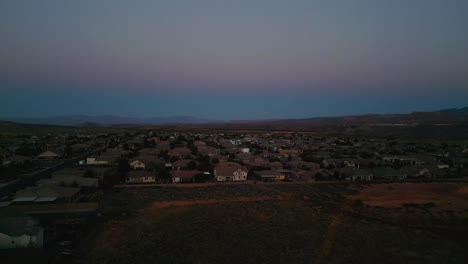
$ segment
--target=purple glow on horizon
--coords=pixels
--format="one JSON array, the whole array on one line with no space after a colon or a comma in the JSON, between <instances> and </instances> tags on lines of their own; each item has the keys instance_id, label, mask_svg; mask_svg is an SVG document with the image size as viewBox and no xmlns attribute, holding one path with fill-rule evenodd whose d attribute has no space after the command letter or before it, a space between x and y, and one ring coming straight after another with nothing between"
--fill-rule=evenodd
<instances>
[{"instance_id":1,"label":"purple glow on horizon","mask_svg":"<svg viewBox=\"0 0 468 264\"><path fill-rule=\"evenodd\" d=\"M468 89L468 2L459 0L447 1L428 0L360 1L253 0L237 1L193 0L181 1L46 1L10 1L0 3L0 34L3 38L0 47L0 91L12 91L12 87L29 85L25 91L41 90L50 85L61 91L88 93L93 91L112 92L116 91L182 94L226 95L239 94L304 96L347 95L358 99L360 94L388 95L404 97L408 94L438 94L445 92L456 98L463 97Z\"/></svg>"}]
</instances>

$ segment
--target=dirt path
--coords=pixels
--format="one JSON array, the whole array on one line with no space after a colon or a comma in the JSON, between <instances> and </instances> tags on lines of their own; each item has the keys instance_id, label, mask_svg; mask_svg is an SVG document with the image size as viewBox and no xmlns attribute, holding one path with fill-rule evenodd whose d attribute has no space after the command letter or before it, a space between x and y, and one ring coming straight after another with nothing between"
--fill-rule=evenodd
<instances>
[{"instance_id":1,"label":"dirt path","mask_svg":"<svg viewBox=\"0 0 468 264\"><path fill-rule=\"evenodd\" d=\"M189 206L194 205L213 204L220 203L241 202L264 201L275 200L277 201L284 200L284 197L280 196L261 196L251 197L243 196L241 197L225 199L220 199L198 200L184 200L162 201L158 201L151 204L151 209L161 209L173 206Z\"/></svg>"},{"instance_id":2,"label":"dirt path","mask_svg":"<svg viewBox=\"0 0 468 264\"><path fill-rule=\"evenodd\" d=\"M351 201L346 200L343 205L340 211L331 217L331 221L324 235L322 247L317 258L312 260L311 263L316 263L320 264L325 263L329 263L329 258L331 254L334 244L336 238L336 234L338 229L344 218L344 213L350 209L351 205Z\"/></svg>"},{"instance_id":3,"label":"dirt path","mask_svg":"<svg viewBox=\"0 0 468 264\"><path fill-rule=\"evenodd\" d=\"M191 183L171 184L173 183L165 184L122 184L112 186L115 188L126 188L149 187L167 187L188 188L192 188L214 186L219 186L240 185L259 185L263 186L276 185L301 185L322 184L339 183L343 183L343 181L321 181L315 182L297 181L285 182L281 181L275 182L268 182L258 181L256 182L248 180L250 181L234 182L220 182L198 183Z\"/></svg>"}]
</instances>

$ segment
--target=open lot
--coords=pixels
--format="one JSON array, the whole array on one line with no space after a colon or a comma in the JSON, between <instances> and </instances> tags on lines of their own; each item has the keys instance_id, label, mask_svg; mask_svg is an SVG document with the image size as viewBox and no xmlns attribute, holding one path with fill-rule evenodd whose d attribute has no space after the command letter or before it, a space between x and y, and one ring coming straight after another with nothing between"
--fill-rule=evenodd
<instances>
[{"instance_id":1,"label":"open lot","mask_svg":"<svg viewBox=\"0 0 468 264\"><path fill-rule=\"evenodd\" d=\"M464 208L463 196L467 185L438 183L421 186L413 184L385 184L369 185L342 183L324 184L252 185L210 186L195 188L178 188L172 187L120 189L112 193L102 202L102 215L108 219L102 229L85 247L86 257L81 260L87 263L279 263L466 263L468 242L468 213ZM406 206L393 204L388 207L367 205L374 193L383 197L387 189L389 198L420 191L419 195L410 196L401 203L426 203L430 200L420 197L431 197L435 205L428 208ZM445 209L444 200L452 200L453 209Z\"/></svg>"},{"instance_id":2,"label":"open lot","mask_svg":"<svg viewBox=\"0 0 468 264\"><path fill-rule=\"evenodd\" d=\"M377 184L368 186L362 190L359 194L352 197L354 199L361 199L366 205L388 207L396 208L410 204L433 204L433 207L442 210L468 210L468 184L450 183L394 183L390 184Z\"/></svg>"}]
</instances>

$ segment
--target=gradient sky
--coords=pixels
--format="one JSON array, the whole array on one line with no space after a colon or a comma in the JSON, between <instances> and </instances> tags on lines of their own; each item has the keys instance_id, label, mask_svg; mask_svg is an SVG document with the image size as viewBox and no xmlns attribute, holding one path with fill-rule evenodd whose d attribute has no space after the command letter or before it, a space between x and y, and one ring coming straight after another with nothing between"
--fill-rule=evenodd
<instances>
[{"instance_id":1,"label":"gradient sky","mask_svg":"<svg viewBox=\"0 0 468 264\"><path fill-rule=\"evenodd\" d=\"M166 0L162 1L74 0L2 0L0 6L0 117L37 117L73 114L110 114L140 117L186 115L220 119L289 118L370 113L399 113L468 106L468 1L464 0L252 0Z\"/></svg>"}]
</instances>

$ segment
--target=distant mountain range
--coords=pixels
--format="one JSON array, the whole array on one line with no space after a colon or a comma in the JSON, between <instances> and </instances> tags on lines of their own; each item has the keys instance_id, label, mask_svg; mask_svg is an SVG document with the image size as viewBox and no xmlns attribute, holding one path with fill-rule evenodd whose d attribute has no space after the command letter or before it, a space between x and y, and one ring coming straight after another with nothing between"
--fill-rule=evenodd
<instances>
[{"instance_id":1,"label":"distant mountain range","mask_svg":"<svg viewBox=\"0 0 468 264\"><path fill-rule=\"evenodd\" d=\"M165 125L188 124L196 124L215 123L220 121L189 116L182 116L160 117L144 118L124 117L109 115L94 116L82 115L63 115L65 116L60 116L40 118L27 118L7 119L7 121L11 121L19 123L36 124L58 125L63 126L79 126L83 125L88 126L96 126L100 125L104 126L115 125Z\"/></svg>"},{"instance_id":2,"label":"distant mountain range","mask_svg":"<svg viewBox=\"0 0 468 264\"><path fill-rule=\"evenodd\" d=\"M261 120L257 121L250 121L242 124L249 126L256 125L265 125L273 127L285 127L304 128L313 126L334 125L356 126L363 125L393 125L416 124L468 124L468 107L460 108L447 109L430 112L415 112L407 114L372 114L348 116L326 117L320 117L300 119ZM240 124L238 121L236 124Z\"/></svg>"},{"instance_id":3,"label":"distant mountain range","mask_svg":"<svg viewBox=\"0 0 468 264\"><path fill-rule=\"evenodd\" d=\"M258 126L281 126L304 127L322 125L361 125L372 124L376 125L395 124L437 124L468 123L468 107L456 108L430 112L415 112L408 114L374 114L347 116L329 117L319 117L300 119L281 119L259 120L238 120L224 121L187 116L156 117L148 118L123 117L110 115L93 116L81 115L69 115L41 118L28 118L6 119L4 121L32 124L41 124L67 126L99 126L122 125L180 125L185 124L200 125L204 124L209 125Z\"/></svg>"},{"instance_id":4,"label":"distant mountain range","mask_svg":"<svg viewBox=\"0 0 468 264\"><path fill-rule=\"evenodd\" d=\"M463 107L465 108L456 108L440 110L439 112L444 113L461 114L468 114L468 107Z\"/></svg>"}]
</instances>

